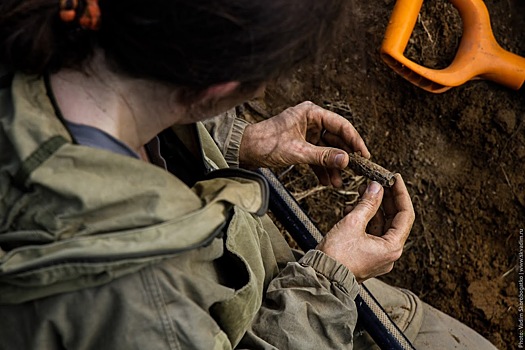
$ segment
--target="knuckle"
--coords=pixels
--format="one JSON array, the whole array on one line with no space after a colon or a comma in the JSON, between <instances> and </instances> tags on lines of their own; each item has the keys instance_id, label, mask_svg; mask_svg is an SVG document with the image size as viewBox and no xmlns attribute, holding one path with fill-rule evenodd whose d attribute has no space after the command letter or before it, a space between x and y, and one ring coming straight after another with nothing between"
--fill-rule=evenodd
<instances>
[{"instance_id":1,"label":"knuckle","mask_svg":"<svg viewBox=\"0 0 525 350\"><path fill-rule=\"evenodd\" d=\"M312 102L308 100L303 102L298 105L299 106L307 108L311 108L315 106L316 105Z\"/></svg>"},{"instance_id":2,"label":"knuckle","mask_svg":"<svg viewBox=\"0 0 525 350\"><path fill-rule=\"evenodd\" d=\"M415 212L414 208L412 204L412 202L409 198L409 203L410 203L407 209L407 211L409 214L410 219L414 220L415 218Z\"/></svg>"},{"instance_id":3,"label":"knuckle","mask_svg":"<svg viewBox=\"0 0 525 350\"><path fill-rule=\"evenodd\" d=\"M309 101L305 101L291 108L295 110L295 112L306 116L310 118L314 113L315 115L315 108L317 107L313 102Z\"/></svg>"},{"instance_id":4,"label":"knuckle","mask_svg":"<svg viewBox=\"0 0 525 350\"><path fill-rule=\"evenodd\" d=\"M322 152L318 154L318 163L323 166L325 167L328 165L330 156L330 152Z\"/></svg>"},{"instance_id":5,"label":"knuckle","mask_svg":"<svg viewBox=\"0 0 525 350\"><path fill-rule=\"evenodd\" d=\"M362 221L360 217L356 215L351 213L345 217L344 224L344 226L348 228L348 227L352 228L361 227L363 226Z\"/></svg>"},{"instance_id":6,"label":"knuckle","mask_svg":"<svg viewBox=\"0 0 525 350\"><path fill-rule=\"evenodd\" d=\"M334 149L330 148L331 149L328 149L322 153L322 162L323 166L327 166L327 167L333 163L335 163L335 158L338 153L339 152Z\"/></svg>"},{"instance_id":7,"label":"knuckle","mask_svg":"<svg viewBox=\"0 0 525 350\"><path fill-rule=\"evenodd\" d=\"M377 200L377 198L362 198L359 203L359 205L361 205L363 207L368 211L376 213L375 212L375 207Z\"/></svg>"},{"instance_id":8,"label":"knuckle","mask_svg":"<svg viewBox=\"0 0 525 350\"><path fill-rule=\"evenodd\" d=\"M389 256L389 261L393 262L392 263L396 261L402 256L403 250L402 248L398 248L393 250L388 254Z\"/></svg>"},{"instance_id":9,"label":"knuckle","mask_svg":"<svg viewBox=\"0 0 525 350\"><path fill-rule=\"evenodd\" d=\"M389 273L393 270L394 266L394 263L392 263L388 265L385 269L385 273Z\"/></svg>"},{"instance_id":10,"label":"knuckle","mask_svg":"<svg viewBox=\"0 0 525 350\"><path fill-rule=\"evenodd\" d=\"M414 222L416 217L415 214L413 207L411 210L409 220L410 218L410 224L412 225Z\"/></svg>"}]
</instances>

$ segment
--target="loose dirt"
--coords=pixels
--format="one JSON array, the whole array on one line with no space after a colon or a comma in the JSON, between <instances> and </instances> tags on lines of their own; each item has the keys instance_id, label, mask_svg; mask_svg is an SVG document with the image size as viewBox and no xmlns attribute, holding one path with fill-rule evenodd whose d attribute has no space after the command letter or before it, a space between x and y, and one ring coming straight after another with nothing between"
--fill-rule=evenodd
<instances>
[{"instance_id":1,"label":"loose dirt","mask_svg":"<svg viewBox=\"0 0 525 350\"><path fill-rule=\"evenodd\" d=\"M380 59L379 50L394 1L354 2L343 36L314 63L303 64L292 76L271 85L263 102L268 110L275 114L290 106L309 99L350 119L366 141L375 162L402 174L409 187L417 218L403 255L391 273L382 278L390 283L411 289L427 302L474 328L501 349L517 348L517 266L519 232L525 225L525 90L516 91L485 81L473 81L439 95L428 93L412 85L391 71ZM412 59L431 68L444 68L453 60L461 35L461 20L456 10L447 1L426 1L406 53ZM345 174L345 187L340 191L319 186L315 177L306 167L296 167L283 175L284 169L278 169L286 186L300 198L300 202L325 232L342 217L345 206L357 198L355 180L365 181L349 172ZM486 0L497 41L507 50L525 56L525 2L516 0L501 1Z\"/></svg>"}]
</instances>

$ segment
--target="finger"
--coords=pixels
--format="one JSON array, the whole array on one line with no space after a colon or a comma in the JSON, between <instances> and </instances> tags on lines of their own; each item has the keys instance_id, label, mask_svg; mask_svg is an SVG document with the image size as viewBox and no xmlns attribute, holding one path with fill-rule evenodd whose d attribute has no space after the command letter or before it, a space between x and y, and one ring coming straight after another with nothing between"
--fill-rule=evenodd
<instances>
[{"instance_id":1,"label":"finger","mask_svg":"<svg viewBox=\"0 0 525 350\"><path fill-rule=\"evenodd\" d=\"M345 207L343 213L344 216L348 215L355 207L353 205L349 205Z\"/></svg>"},{"instance_id":2,"label":"finger","mask_svg":"<svg viewBox=\"0 0 525 350\"><path fill-rule=\"evenodd\" d=\"M337 169L327 168L327 170L326 170L328 174L330 179L331 185L337 188L341 187L343 184L343 180L341 175L341 171Z\"/></svg>"},{"instance_id":3,"label":"finger","mask_svg":"<svg viewBox=\"0 0 525 350\"><path fill-rule=\"evenodd\" d=\"M370 158L370 153L367 148L364 141L357 130L354 127L348 120L332 112L325 111L331 114L327 115L327 118L322 119L324 120L322 125L323 129L327 130L327 134L332 134L342 139L350 147L353 152L359 151L366 158ZM331 135L325 135L329 137Z\"/></svg>"},{"instance_id":4,"label":"finger","mask_svg":"<svg viewBox=\"0 0 525 350\"><path fill-rule=\"evenodd\" d=\"M346 218L350 217L356 219L357 222L361 223L364 229L368 223L374 216L377 212L381 204L383 192L382 186L378 182L372 181L367 188L367 189L353 210Z\"/></svg>"},{"instance_id":5,"label":"finger","mask_svg":"<svg viewBox=\"0 0 525 350\"><path fill-rule=\"evenodd\" d=\"M349 157L347 153L337 148L317 146L309 143L303 143L297 153L297 155L300 159L302 163L307 164L329 168L343 169L347 166L349 161Z\"/></svg>"},{"instance_id":6,"label":"finger","mask_svg":"<svg viewBox=\"0 0 525 350\"><path fill-rule=\"evenodd\" d=\"M370 278L372 278L386 274L392 271L394 267L395 262L391 261L386 261L388 262L381 262L376 265L365 274L364 275L356 276L357 282L361 283L369 279Z\"/></svg>"},{"instance_id":7,"label":"finger","mask_svg":"<svg viewBox=\"0 0 525 350\"><path fill-rule=\"evenodd\" d=\"M359 185L358 190L359 196L363 196L363 195L365 192L367 188L367 184L365 183L361 183L363 184Z\"/></svg>"},{"instance_id":8,"label":"finger","mask_svg":"<svg viewBox=\"0 0 525 350\"><path fill-rule=\"evenodd\" d=\"M343 186L343 181L341 173L342 172L338 169L329 166L325 168L324 167L323 175L326 173L329 179L331 185L337 188ZM337 153L334 159L336 166L342 166L344 169L344 159L347 155L342 153L341 154L338 159L337 157ZM325 142L323 141L321 136L321 139L318 144L320 146L327 146ZM336 164L341 161L341 158L343 158L343 164Z\"/></svg>"},{"instance_id":9,"label":"finger","mask_svg":"<svg viewBox=\"0 0 525 350\"><path fill-rule=\"evenodd\" d=\"M382 207L384 215L384 221L385 219L384 227L388 228L391 226L393 218L394 218L397 213L396 207L395 206L393 193L391 188L385 188L384 190L384 194L383 198Z\"/></svg>"},{"instance_id":10,"label":"finger","mask_svg":"<svg viewBox=\"0 0 525 350\"><path fill-rule=\"evenodd\" d=\"M311 166L312 169L314 173L317 177L320 183L324 186L330 186L331 182L330 177L326 169L326 168L319 166Z\"/></svg>"},{"instance_id":11,"label":"finger","mask_svg":"<svg viewBox=\"0 0 525 350\"><path fill-rule=\"evenodd\" d=\"M349 142L348 138L342 137L336 134L334 134L325 129L322 139L324 143L333 147L341 148L350 153L357 152L366 158L370 158L370 154L364 142L360 136L358 136L359 139L353 142ZM358 133L357 131L354 132Z\"/></svg>"},{"instance_id":12,"label":"finger","mask_svg":"<svg viewBox=\"0 0 525 350\"><path fill-rule=\"evenodd\" d=\"M393 186L385 192L383 202L383 207L386 218L393 218L398 212L403 211L413 212L413 207L411 199L406 186L400 174L395 175L396 180Z\"/></svg>"},{"instance_id":13,"label":"finger","mask_svg":"<svg viewBox=\"0 0 525 350\"><path fill-rule=\"evenodd\" d=\"M382 269L382 271L381 273L376 276L378 276L390 273L393 269L395 264L395 262L390 262L392 263L385 264Z\"/></svg>"},{"instance_id":14,"label":"finger","mask_svg":"<svg viewBox=\"0 0 525 350\"><path fill-rule=\"evenodd\" d=\"M327 130L327 134L329 133L338 136L344 140L347 145L351 147L352 151L360 151L364 157L369 158L370 154L362 138L352 124L345 118L335 113L320 107L310 102L306 102L299 105L301 108L305 108L309 119L312 123L317 124L320 117L321 121L321 129Z\"/></svg>"},{"instance_id":15,"label":"finger","mask_svg":"<svg viewBox=\"0 0 525 350\"><path fill-rule=\"evenodd\" d=\"M408 237L415 218L415 214L409 194L400 174L396 174L396 182L392 189L391 193L392 199L383 204L387 220L390 224L383 238L393 243L398 246L402 246Z\"/></svg>"},{"instance_id":16,"label":"finger","mask_svg":"<svg viewBox=\"0 0 525 350\"><path fill-rule=\"evenodd\" d=\"M368 233L375 236L379 236L383 235L384 231L385 220L384 217L383 213L381 209L379 209L369 222L367 228L367 233Z\"/></svg>"},{"instance_id":17,"label":"finger","mask_svg":"<svg viewBox=\"0 0 525 350\"><path fill-rule=\"evenodd\" d=\"M394 262L389 262L378 266L377 267L371 275L366 278L366 279L380 276L389 273L393 270L394 266Z\"/></svg>"},{"instance_id":18,"label":"finger","mask_svg":"<svg viewBox=\"0 0 525 350\"><path fill-rule=\"evenodd\" d=\"M383 234L384 233L383 228L384 230L384 217L383 213L381 209L379 209L372 219L370 221L367 226L366 232L372 235L379 236ZM367 188L367 184L365 183L361 183L363 184L359 185L358 190L359 196L363 196ZM383 197L383 202L384 200L384 195Z\"/></svg>"},{"instance_id":19,"label":"finger","mask_svg":"<svg viewBox=\"0 0 525 350\"><path fill-rule=\"evenodd\" d=\"M410 212L406 211L400 211L391 221L391 223L382 237L386 240L394 244L394 247L402 248L410 233L414 220L414 214Z\"/></svg>"}]
</instances>

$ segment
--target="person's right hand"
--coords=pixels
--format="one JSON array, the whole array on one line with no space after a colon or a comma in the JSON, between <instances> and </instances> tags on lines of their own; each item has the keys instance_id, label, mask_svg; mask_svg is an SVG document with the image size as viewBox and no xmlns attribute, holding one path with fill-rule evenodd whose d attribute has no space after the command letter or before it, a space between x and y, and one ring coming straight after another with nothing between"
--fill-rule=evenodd
<instances>
[{"instance_id":1,"label":"person's right hand","mask_svg":"<svg viewBox=\"0 0 525 350\"><path fill-rule=\"evenodd\" d=\"M396 174L396 182L392 188L383 189L376 181L370 183L355 208L331 229L319 244L317 248L346 266L355 276L358 282L390 272L396 260L401 256L404 244L410 232L415 216L411 200L406 187L400 174ZM367 225L373 221L373 229L367 233Z\"/></svg>"}]
</instances>

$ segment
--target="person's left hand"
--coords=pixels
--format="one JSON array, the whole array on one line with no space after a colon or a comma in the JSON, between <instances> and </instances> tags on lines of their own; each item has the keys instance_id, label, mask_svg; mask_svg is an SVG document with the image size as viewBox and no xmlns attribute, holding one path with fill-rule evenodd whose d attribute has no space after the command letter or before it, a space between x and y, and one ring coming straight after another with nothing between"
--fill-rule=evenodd
<instances>
[{"instance_id":1,"label":"person's left hand","mask_svg":"<svg viewBox=\"0 0 525 350\"><path fill-rule=\"evenodd\" d=\"M289 108L278 115L261 122L247 126L243 135L240 148L240 163L242 167L251 168L284 166L300 164L310 164L323 185L332 185L338 187L342 186L341 170L348 165L349 158L347 152L360 152L363 157L369 158L370 154L362 138L356 130L348 120L337 114L324 109L310 102L304 102L296 106Z\"/></svg>"}]
</instances>

